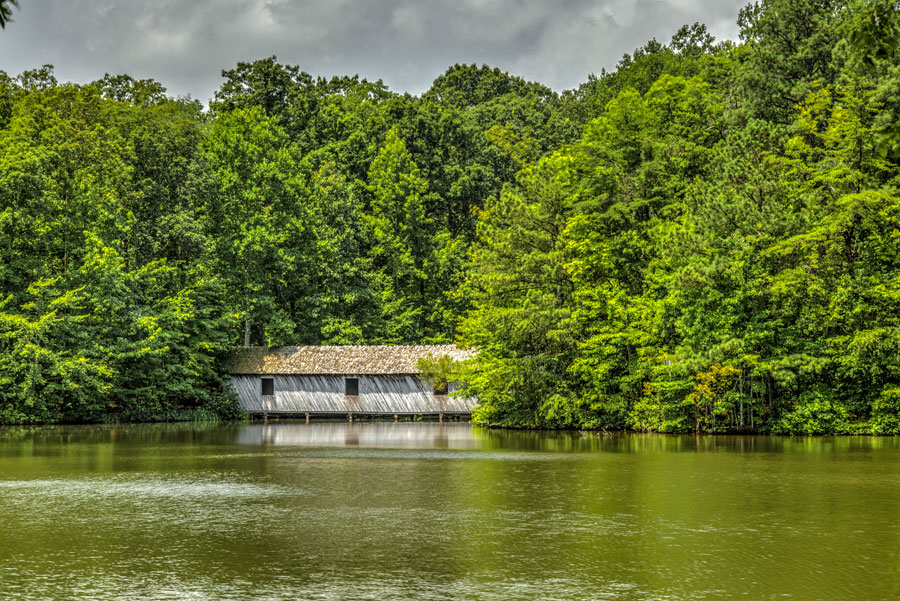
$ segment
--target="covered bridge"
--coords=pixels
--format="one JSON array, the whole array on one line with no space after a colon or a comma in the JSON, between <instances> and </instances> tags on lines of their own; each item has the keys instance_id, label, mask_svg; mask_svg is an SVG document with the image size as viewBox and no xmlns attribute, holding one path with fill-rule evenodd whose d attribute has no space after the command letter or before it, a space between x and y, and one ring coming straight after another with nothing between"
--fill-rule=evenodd
<instances>
[{"instance_id":1,"label":"covered bridge","mask_svg":"<svg viewBox=\"0 0 900 601\"><path fill-rule=\"evenodd\" d=\"M473 353L450 345L424 345L420 346L303 346L268 348L264 347L242 348L233 353L229 366L233 385L243 409L255 414L367 414L371 415L470 414L475 404L474 399L448 395L456 389L456 382L435 386L420 378L417 363L421 358L447 356L456 361L468 359Z\"/></svg>"}]
</instances>

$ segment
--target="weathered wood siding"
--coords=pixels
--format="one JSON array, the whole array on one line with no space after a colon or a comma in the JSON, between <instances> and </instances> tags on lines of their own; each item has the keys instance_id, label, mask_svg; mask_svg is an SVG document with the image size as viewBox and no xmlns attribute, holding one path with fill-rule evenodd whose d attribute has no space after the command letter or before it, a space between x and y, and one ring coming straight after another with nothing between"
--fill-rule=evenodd
<instances>
[{"instance_id":1,"label":"weathered wood siding","mask_svg":"<svg viewBox=\"0 0 900 601\"><path fill-rule=\"evenodd\" d=\"M345 395L345 376L325 375L232 375L232 382L242 407L251 413L338 414L342 413L371 414L470 414L475 403L475 399L457 398L445 395L435 395L416 375L347 375L359 379L359 395L351 398ZM261 396L261 377L270 377L274 379L275 396Z\"/></svg>"}]
</instances>

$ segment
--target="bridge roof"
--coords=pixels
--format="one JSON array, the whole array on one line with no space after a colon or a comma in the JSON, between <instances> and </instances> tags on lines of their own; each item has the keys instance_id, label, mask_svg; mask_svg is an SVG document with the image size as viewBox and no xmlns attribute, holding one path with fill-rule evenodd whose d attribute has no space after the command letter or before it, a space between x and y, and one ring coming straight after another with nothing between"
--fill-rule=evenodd
<instances>
[{"instance_id":1,"label":"bridge roof","mask_svg":"<svg viewBox=\"0 0 900 601\"><path fill-rule=\"evenodd\" d=\"M454 360L464 360L473 356L474 352L449 345L386 346L311 346L255 347L238 349L231 356L229 362L229 373L237 375L243 374L354 375L416 374L420 371L416 365L418 360L430 355L436 358L447 354Z\"/></svg>"}]
</instances>

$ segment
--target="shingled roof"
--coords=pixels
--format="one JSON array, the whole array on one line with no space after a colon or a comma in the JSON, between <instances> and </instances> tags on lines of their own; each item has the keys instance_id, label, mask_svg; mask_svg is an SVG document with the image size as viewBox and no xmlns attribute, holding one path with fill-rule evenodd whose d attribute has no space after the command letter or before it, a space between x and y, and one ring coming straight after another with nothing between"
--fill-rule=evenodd
<instances>
[{"instance_id":1,"label":"shingled roof","mask_svg":"<svg viewBox=\"0 0 900 601\"><path fill-rule=\"evenodd\" d=\"M416 366L417 360L430 355L436 357L448 355L455 360L464 360L474 355L473 351L460 349L453 345L422 345L418 346L315 346L257 347L237 349L228 361L230 374L272 374L335 375L348 374L371 375L398 374L415 374L420 371Z\"/></svg>"}]
</instances>

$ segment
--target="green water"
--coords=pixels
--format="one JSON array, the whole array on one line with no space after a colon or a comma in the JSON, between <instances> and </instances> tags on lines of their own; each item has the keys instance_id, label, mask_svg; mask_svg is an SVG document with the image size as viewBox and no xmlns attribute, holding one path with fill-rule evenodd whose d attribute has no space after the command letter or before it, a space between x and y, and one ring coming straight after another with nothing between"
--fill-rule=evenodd
<instances>
[{"instance_id":1,"label":"green water","mask_svg":"<svg viewBox=\"0 0 900 601\"><path fill-rule=\"evenodd\" d=\"M0 429L0 599L182 600L409 599L900 599L900 440L891 438L846 438L682 437L486 431L455 423L268 424Z\"/></svg>"}]
</instances>

